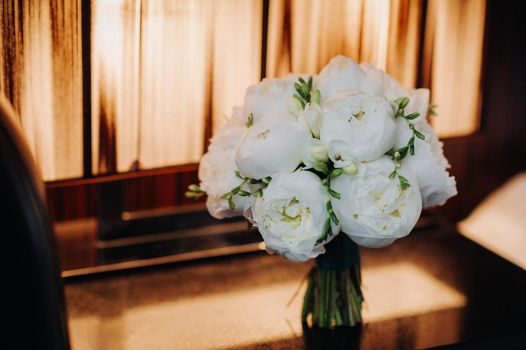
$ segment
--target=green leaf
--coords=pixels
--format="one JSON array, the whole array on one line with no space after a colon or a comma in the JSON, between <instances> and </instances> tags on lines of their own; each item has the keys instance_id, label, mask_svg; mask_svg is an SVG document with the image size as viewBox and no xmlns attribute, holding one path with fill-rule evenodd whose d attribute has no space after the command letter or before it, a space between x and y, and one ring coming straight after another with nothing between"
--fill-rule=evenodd
<instances>
[{"instance_id":1,"label":"green leaf","mask_svg":"<svg viewBox=\"0 0 526 350\"><path fill-rule=\"evenodd\" d=\"M417 118L417 116L418 118L420 114L417 112L415 112L410 114L404 117L409 120L413 120Z\"/></svg>"},{"instance_id":2,"label":"green leaf","mask_svg":"<svg viewBox=\"0 0 526 350\"><path fill-rule=\"evenodd\" d=\"M300 84L296 82L295 81L294 86L296 91L301 90L301 84ZM301 82L303 80L300 76L299 81Z\"/></svg>"},{"instance_id":3,"label":"green leaf","mask_svg":"<svg viewBox=\"0 0 526 350\"><path fill-rule=\"evenodd\" d=\"M403 109L407 106L409 102L409 98L407 97L403 97L400 99L399 108Z\"/></svg>"},{"instance_id":4,"label":"green leaf","mask_svg":"<svg viewBox=\"0 0 526 350\"><path fill-rule=\"evenodd\" d=\"M334 178L335 178L343 174L343 169L339 168L337 168L333 170L332 171L329 176L331 179Z\"/></svg>"},{"instance_id":5,"label":"green leaf","mask_svg":"<svg viewBox=\"0 0 526 350\"><path fill-rule=\"evenodd\" d=\"M323 231L321 236L316 242L316 244L320 244L321 243L327 239L331 232L331 229L330 218L327 218L325 221L323 228Z\"/></svg>"},{"instance_id":6,"label":"green leaf","mask_svg":"<svg viewBox=\"0 0 526 350\"><path fill-rule=\"evenodd\" d=\"M328 192L330 196L337 199L341 199L341 194L329 188L328 187Z\"/></svg>"},{"instance_id":7,"label":"green leaf","mask_svg":"<svg viewBox=\"0 0 526 350\"><path fill-rule=\"evenodd\" d=\"M237 194L240 196L250 196L251 194L252 193L242 190L240 190Z\"/></svg>"},{"instance_id":8,"label":"green leaf","mask_svg":"<svg viewBox=\"0 0 526 350\"><path fill-rule=\"evenodd\" d=\"M305 99L306 101L310 101L310 92L307 87L306 85L302 85L301 89L305 97Z\"/></svg>"},{"instance_id":9,"label":"green leaf","mask_svg":"<svg viewBox=\"0 0 526 350\"><path fill-rule=\"evenodd\" d=\"M395 158L396 160L400 160L406 157L409 148L408 146L404 146L397 151L400 155L397 159L396 154L395 152Z\"/></svg>"},{"instance_id":10,"label":"green leaf","mask_svg":"<svg viewBox=\"0 0 526 350\"><path fill-rule=\"evenodd\" d=\"M198 199L203 196L204 196L205 192L200 192L186 191L184 196L190 199Z\"/></svg>"},{"instance_id":11,"label":"green leaf","mask_svg":"<svg viewBox=\"0 0 526 350\"><path fill-rule=\"evenodd\" d=\"M297 94L301 97L302 101L303 102L307 100L307 95L308 95L301 86L297 83L294 84L294 85L296 89Z\"/></svg>"},{"instance_id":12,"label":"green leaf","mask_svg":"<svg viewBox=\"0 0 526 350\"><path fill-rule=\"evenodd\" d=\"M219 198L224 199L230 200L232 197L232 192L228 192L224 194Z\"/></svg>"},{"instance_id":13,"label":"green leaf","mask_svg":"<svg viewBox=\"0 0 526 350\"><path fill-rule=\"evenodd\" d=\"M315 103L319 105L321 101L321 94L319 90L317 90L311 95L311 99L310 101L311 103Z\"/></svg>"},{"instance_id":14,"label":"green leaf","mask_svg":"<svg viewBox=\"0 0 526 350\"><path fill-rule=\"evenodd\" d=\"M191 192L195 192L198 193L203 192L203 191L199 186L195 184L192 184L188 186L188 188Z\"/></svg>"},{"instance_id":15,"label":"green leaf","mask_svg":"<svg viewBox=\"0 0 526 350\"><path fill-rule=\"evenodd\" d=\"M436 111L436 110L438 106L438 105L433 103L429 105L428 110L428 115L431 116L438 116L437 112Z\"/></svg>"},{"instance_id":16,"label":"green leaf","mask_svg":"<svg viewBox=\"0 0 526 350\"><path fill-rule=\"evenodd\" d=\"M392 171L388 176L389 179L393 179L397 174L396 168L394 171L393 169L393 173Z\"/></svg>"},{"instance_id":17,"label":"green leaf","mask_svg":"<svg viewBox=\"0 0 526 350\"><path fill-rule=\"evenodd\" d=\"M249 128L253 125L254 121L254 118L253 113L249 113L248 117L247 118L246 127Z\"/></svg>"},{"instance_id":18,"label":"green leaf","mask_svg":"<svg viewBox=\"0 0 526 350\"><path fill-rule=\"evenodd\" d=\"M235 210L235 206L236 207L234 202L232 198L231 197L228 201L230 211L231 210Z\"/></svg>"},{"instance_id":19,"label":"green leaf","mask_svg":"<svg viewBox=\"0 0 526 350\"><path fill-rule=\"evenodd\" d=\"M305 101L300 95L296 94L294 94L293 97L294 98L298 101L299 101L303 109L305 106Z\"/></svg>"},{"instance_id":20,"label":"green leaf","mask_svg":"<svg viewBox=\"0 0 526 350\"><path fill-rule=\"evenodd\" d=\"M329 213L331 219L337 226L340 222L339 220L333 211L331 210Z\"/></svg>"},{"instance_id":21,"label":"green leaf","mask_svg":"<svg viewBox=\"0 0 526 350\"><path fill-rule=\"evenodd\" d=\"M310 75L308 81L307 86L309 91L312 91L313 79L312 75L311 77Z\"/></svg>"},{"instance_id":22,"label":"green leaf","mask_svg":"<svg viewBox=\"0 0 526 350\"><path fill-rule=\"evenodd\" d=\"M329 172L329 170L327 164L322 162L318 162L313 164L313 168L317 171L318 171L324 174L328 174Z\"/></svg>"},{"instance_id":23,"label":"green leaf","mask_svg":"<svg viewBox=\"0 0 526 350\"><path fill-rule=\"evenodd\" d=\"M422 140L425 140L425 135L418 131L419 130L414 129L413 132L416 137Z\"/></svg>"},{"instance_id":24,"label":"green leaf","mask_svg":"<svg viewBox=\"0 0 526 350\"><path fill-rule=\"evenodd\" d=\"M239 171L236 170L235 173L236 177L241 178L239 179L244 179L241 175Z\"/></svg>"},{"instance_id":25,"label":"green leaf","mask_svg":"<svg viewBox=\"0 0 526 350\"><path fill-rule=\"evenodd\" d=\"M404 191L411 186L408 180L404 176L400 175L398 175L400 187L402 191Z\"/></svg>"}]
</instances>

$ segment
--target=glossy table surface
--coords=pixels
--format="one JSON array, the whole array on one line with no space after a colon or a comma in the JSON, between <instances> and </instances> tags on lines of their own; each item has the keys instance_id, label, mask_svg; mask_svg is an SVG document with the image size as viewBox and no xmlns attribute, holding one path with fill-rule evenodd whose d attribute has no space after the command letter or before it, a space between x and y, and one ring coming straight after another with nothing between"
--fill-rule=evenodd
<instances>
[{"instance_id":1,"label":"glossy table surface","mask_svg":"<svg viewBox=\"0 0 526 350\"><path fill-rule=\"evenodd\" d=\"M361 329L341 329L330 331L302 329L298 315L305 286L301 283L312 264L295 264L276 256L258 253L212 259L193 263L177 264L79 279L68 279L65 285L73 349L301 349L305 348L342 349L399 349L426 348L458 343L477 348L482 344L513 344L522 343L526 330L526 272L448 228L419 230L385 249L362 249L363 285L366 302L364 313L365 323Z\"/></svg>"}]
</instances>

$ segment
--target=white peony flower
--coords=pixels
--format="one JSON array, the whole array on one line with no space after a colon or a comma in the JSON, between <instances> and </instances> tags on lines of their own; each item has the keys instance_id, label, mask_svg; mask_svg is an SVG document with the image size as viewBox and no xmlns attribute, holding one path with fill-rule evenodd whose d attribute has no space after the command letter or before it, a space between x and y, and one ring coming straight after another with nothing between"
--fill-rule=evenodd
<instances>
[{"instance_id":1,"label":"white peony flower","mask_svg":"<svg viewBox=\"0 0 526 350\"><path fill-rule=\"evenodd\" d=\"M316 103L308 103L305 108L300 114L300 118L305 121L306 124L314 137L320 139L320 132L322 117L322 111L320 106Z\"/></svg>"},{"instance_id":2,"label":"white peony flower","mask_svg":"<svg viewBox=\"0 0 526 350\"><path fill-rule=\"evenodd\" d=\"M256 120L265 115L281 112L287 112L289 101L295 92L294 83L298 80L298 75L290 75L283 78L268 78L264 79L259 83L249 87L248 88L245 95L244 108L244 114L246 118L251 112Z\"/></svg>"},{"instance_id":3,"label":"white peony flower","mask_svg":"<svg viewBox=\"0 0 526 350\"><path fill-rule=\"evenodd\" d=\"M392 101L400 97L403 97L407 95L407 89L402 88L398 82L388 74L382 70L376 68L372 65L367 63L362 63L360 66L364 73L364 77L361 82L360 91L370 94L383 96Z\"/></svg>"},{"instance_id":4,"label":"white peony flower","mask_svg":"<svg viewBox=\"0 0 526 350\"><path fill-rule=\"evenodd\" d=\"M387 246L397 239L408 235L415 225L421 213L422 205L418 184L413 174L403 166L396 171L410 182L410 187L404 190L401 189L398 177L390 178L389 176L395 168L395 163L385 156L377 160L364 164L355 175L348 175L344 174L331 181L331 189L341 194L341 200L331 198L333 209L340 221L342 229L353 241L362 246L375 248Z\"/></svg>"},{"instance_id":5,"label":"white peony flower","mask_svg":"<svg viewBox=\"0 0 526 350\"><path fill-rule=\"evenodd\" d=\"M322 101L326 101L330 97L339 94L339 93L352 91L356 92L360 91L361 84L365 76L364 72L356 62L350 58L342 56L337 56L330 61L322 70L314 83L315 90L319 88Z\"/></svg>"},{"instance_id":6,"label":"white peony flower","mask_svg":"<svg viewBox=\"0 0 526 350\"><path fill-rule=\"evenodd\" d=\"M439 141L437 135L428 123L426 119L423 118L417 121L413 121L416 130L420 131L425 137L425 141L415 137L415 155L408 154L401 162L414 173L417 179L422 197L423 207L427 208L438 205L442 205L450 198L457 194L456 183L455 178L450 176L448 172L449 164L443 153L443 143ZM399 148L405 146L412 134L405 120L401 119L397 121L398 132L395 148Z\"/></svg>"},{"instance_id":7,"label":"white peony flower","mask_svg":"<svg viewBox=\"0 0 526 350\"><path fill-rule=\"evenodd\" d=\"M237 148L235 159L239 171L246 177L254 179L260 179L281 172L291 172L295 170L301 162L304 151L310 138L309 132L303 123L287 113L278 113L265 116L255 121L254 125L244 134Z\"/></svg>"},{"instance_id":8,"label":"white peony flower","mask_svg":"<svg viewBox=\"0 0 526 350\"><path fill-rule=\"evenodd\" d=\"M242 180L234 174L237 169L234 159L234 155L235 149L239 141L246 130L246 127L237 127L222 128L212 139L207 153L202 157L199 168L198 174L200 182L200 186L208 195L206 204L209 212L214 217L220 219L233 216L242 215L244 210L250 205L250 198L234 195L232 199L235 205L235 209L230 209L228 200L220 198L222 195L239 186Z\"/></svg>"},{"instance_id":9,"label":"white peony flower","mask_svg":"<svg viewBox=\"0 0 526 350\"><path fill-rule=\"evenodd\" d=\"M390 101L393 101L401 97L407 97L410 99L408 104L405 109L406 114L410 114L416 112L420 113L420 117L414 120L424 119L426 118L429 105L429 89L413 89L401 87L398 81L397 81L384 71L380 70L369 64L362 63L361 66L365 74L360 90L365 93L383 96Z\"/></svg>"},{"instance_id":10,"label":"white peony flower","mask_svg":"<svg viewBox=\"0 0 526 350\"><path fill-rule=\"evenodd\" d=\"M235 127L246 127L248 119L248 116L244 114L243 108L239 106L234 106L232 109L232 113L230 117L225 118L225 121L221 129L225 129Z\"/></svg>"},{"instance_id":11,"label":"white peony flower","mask_svg":"<svg viewBox=\"0 0 526 350\"><path fill-rule=\"evenodd\" d=\"M326 207L328 197L326 189L322 184L319 177L309 171L299 170L292 173L282 173L274 175L261 198L257 198L253 209L254 219L263 238L268 251L277 253L293 261L302 262L315 257L325 252L323 244L316 243L324 233L325 226L329 216ZM334 232L338 232L339 227L333 227ZM334 236L330 235L329 240Z\"/></svg>"},{"instance_id":12,"label":"white peony flower","mask_svg":"<svg viewBox=\"0 0 526 350\"><path fill-rule=\"evenodd\" d=\"M348 94L332 100L324 108L320 133L320 139L326 146L329 152L329 156L334 163L336 167L344 167L355 161L371 161L379 158L394 146L396 134L396 128L393 108L390 102L383 97L364 94Z\"/></svg>"}]
</instances>

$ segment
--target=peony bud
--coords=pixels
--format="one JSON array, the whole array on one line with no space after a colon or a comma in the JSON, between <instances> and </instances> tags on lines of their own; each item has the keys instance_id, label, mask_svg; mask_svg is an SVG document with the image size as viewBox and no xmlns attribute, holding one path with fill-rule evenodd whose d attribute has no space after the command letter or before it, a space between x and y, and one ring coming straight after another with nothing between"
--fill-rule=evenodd
<instances>
[{"instance_id":1,"label":"peony bud","mask_svg":"<svg viewBox=\"0 0 526 350\"><path fill-rule=\"evenodd\" d=\"M358 170L358 168L355 163L351 163L351 164L343 168L343 172L348 175L353 175L357 174Z\"/></svg>"},{"instance_id":2,"label":"peony bud","mask_svg":"<svg viewBox=\"0 0 526 350\"><path fill-rule=\"evenodd\" d=\"M311 148L311 155L314 161L318 162L322 162L324 163L328 161L328 152L325 146L321 145L316 145Z\"/></svg>"}]
</instances>

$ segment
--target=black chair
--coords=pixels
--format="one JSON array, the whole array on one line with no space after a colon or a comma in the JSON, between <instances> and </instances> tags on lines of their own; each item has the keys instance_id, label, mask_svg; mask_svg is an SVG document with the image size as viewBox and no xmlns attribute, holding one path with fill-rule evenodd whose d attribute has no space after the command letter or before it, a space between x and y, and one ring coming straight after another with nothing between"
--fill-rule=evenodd
<instances>
[{"instance_id":1,"label":"black chair","mask_svg":"<svg viewBox=\"0 0 526 350\"><path fill-rule=\"evenodd\" d=\"M6 348L17 349L69 349L69 344L63 286L60 273L51 223L45 203L44 185L35 166L27 145L16 123L17 116L5 98L0 97L0 226L2 244L0 254L4 260L1 278L2 284L4 307L0 313L2 320L2 341Z\"/></svg>"}]
</instances>

